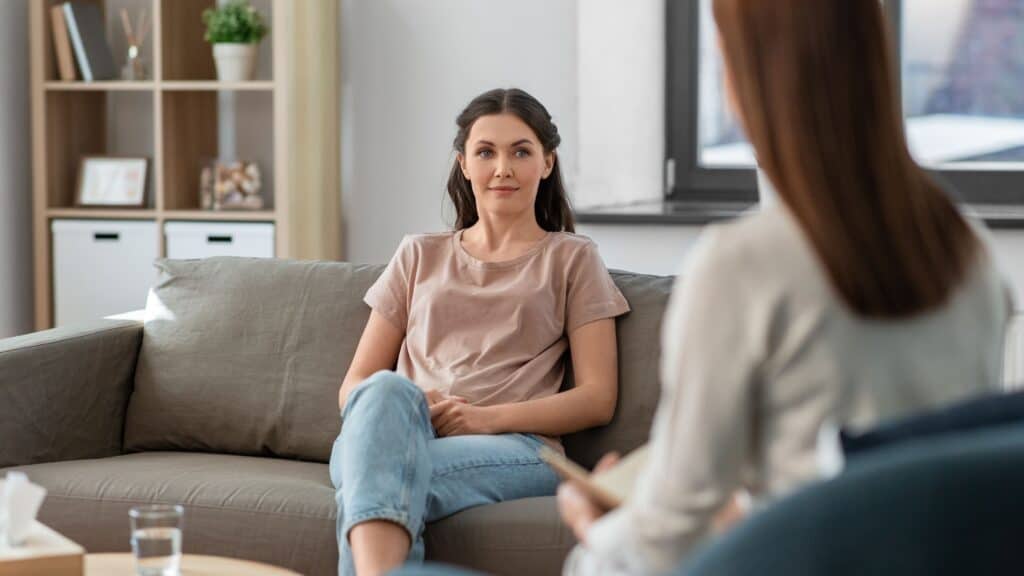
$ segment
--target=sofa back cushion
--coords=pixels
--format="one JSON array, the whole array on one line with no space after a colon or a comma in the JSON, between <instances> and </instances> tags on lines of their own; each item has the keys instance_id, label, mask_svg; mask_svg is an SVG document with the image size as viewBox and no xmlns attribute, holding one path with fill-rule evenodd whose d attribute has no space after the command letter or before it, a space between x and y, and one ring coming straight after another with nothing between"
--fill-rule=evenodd
<instances>
[{"instance_id":1,"label":"sofa back cushion","mask_svg":"<svg viewBox=\"0 0 1024 576\"><path fill-rule=\"evenodd\" d=\"M673 277L644 275L612 270L612 277L630 305L631 311L617 319L616 327L619 371L619 394L615 415L609 425L591 429L563 437L563 444L569 457L589 468L606 452L615 451L625 454L647 441L656 407L660 396L659 369L661 324L674 281ZM565 388L573 386L571 371L568 371Z\"/></svg>"},{"instance_id":2,"label":"sofa back cushion","mask_svg":"<svg viewBox=\"0 0 1024 576\"><path fill-rule=\"evenodd\" d=\"M384 267L342 263L217 257L203 260L157 260L159 275L148 299L142 344L136 372L135 388L128 405L125 433L125 450L189 450L288 457L326 462L340 423L337 393L370 312L361 299Z\"/></svg>"},{"instance_id":3,"label":"sofa back cushion","mask_svg":"<svg viewBox=\"0 0 1024 576\"><path fill-rule=\"evenodd\" d=\"M334 262L271 260L221 257L202 260L157 260L159 276L149 296L134 391L129 402L125 432L125 450L187 450L274 456L326 462L339 428L337 393L370 312L361 298L385 267ZM615 418L609 426L568 436L564 439L568 454L589 466L607 450L628 451L646 440L659 394L658 369L660 322L673 279L615 272L612 276L633 309L617 321L621 395Z\"/></svg>"}]
</instances>

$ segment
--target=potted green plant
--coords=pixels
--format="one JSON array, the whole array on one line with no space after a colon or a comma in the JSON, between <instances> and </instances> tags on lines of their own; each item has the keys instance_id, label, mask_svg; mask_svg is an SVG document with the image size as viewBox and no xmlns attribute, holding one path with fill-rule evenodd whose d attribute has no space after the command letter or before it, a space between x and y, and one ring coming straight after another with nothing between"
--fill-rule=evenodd
<instances>
[{"instance_id":1,"label":"potted green plant","mask_svg":"<svg viewBox=\"0 0 1024 576\"><path fill-rule=\"evenodd\" d=\"M214 8L206 9L201 16L206 28L205 39L212 44L218 79L222 81L244 81L252 79L255 68L258 42L269 32L261 14L251 6L248 0L231 0Z\"/></svg>"}]
</instances>

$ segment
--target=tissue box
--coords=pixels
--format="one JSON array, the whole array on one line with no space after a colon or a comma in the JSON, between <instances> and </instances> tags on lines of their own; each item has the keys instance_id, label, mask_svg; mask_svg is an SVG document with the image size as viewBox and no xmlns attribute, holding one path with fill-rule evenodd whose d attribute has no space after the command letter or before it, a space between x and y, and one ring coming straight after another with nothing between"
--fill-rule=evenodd
<instances>
[{"instance_id":1,"label":"tissue box","mask_svg":"<svg viewBox=\"0 0 1024 576\"><path fill-rule=\"evenodd\" d=\"M0 547L0 576L82 576L84 549L80 546L57 532L34 520L32 528L25 542L19 547Z\"/></svg>"}]
</instances>

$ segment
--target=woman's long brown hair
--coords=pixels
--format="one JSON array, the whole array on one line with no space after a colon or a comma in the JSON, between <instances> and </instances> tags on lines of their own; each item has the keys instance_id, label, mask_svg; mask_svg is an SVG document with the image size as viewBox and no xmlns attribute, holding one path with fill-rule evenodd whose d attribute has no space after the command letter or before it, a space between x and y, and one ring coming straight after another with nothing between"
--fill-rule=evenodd
<instances>
[{"instance_id":1,"label":"woman's long brown hair","mask_svg":"<svg viewBox=\"0 0 1024 576\"><path fill-rule=\"evenodd\" d=\"M729 76L744 126L762 167L815 249L835 290L854 312L865 317L892 318L909 316L941 306L961 282L977 251L977 239L947 194L916 164L909 153L893 79L890 51L881 4L878 0L714 0L714 10Z\"/></svg>"}]
</instances>

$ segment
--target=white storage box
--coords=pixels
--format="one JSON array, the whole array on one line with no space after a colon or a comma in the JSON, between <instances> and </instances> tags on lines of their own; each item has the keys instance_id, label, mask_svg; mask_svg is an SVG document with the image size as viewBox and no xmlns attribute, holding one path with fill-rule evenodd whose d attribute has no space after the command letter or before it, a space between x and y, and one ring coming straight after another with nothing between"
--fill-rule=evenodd
<instances>
[{"instance_id":1,"label":"white storage box","mask_svg":"<svg viewBox=\"0 0 1024 576\"><path fill-rule=\"evenodd\" d=\"M158 230L155 222L95 220L69 220L57 219L52 221L53 278L55 325L60 326L99 318L145 307L148 291L157 274L152 262L158 257Z\"/></svg>"},{"instance_id":2,"label":"white storage box","mask_svg":"<svg viewBox=\"0 0 1024 576\"><path fill-rule=\"evenodd\" d=\"M274 224L270 223L179 222L166 222L165 227L167 257L174 259L198 259L216 256L229 256L274 258Z\"/></svg>"}]
</instances>

